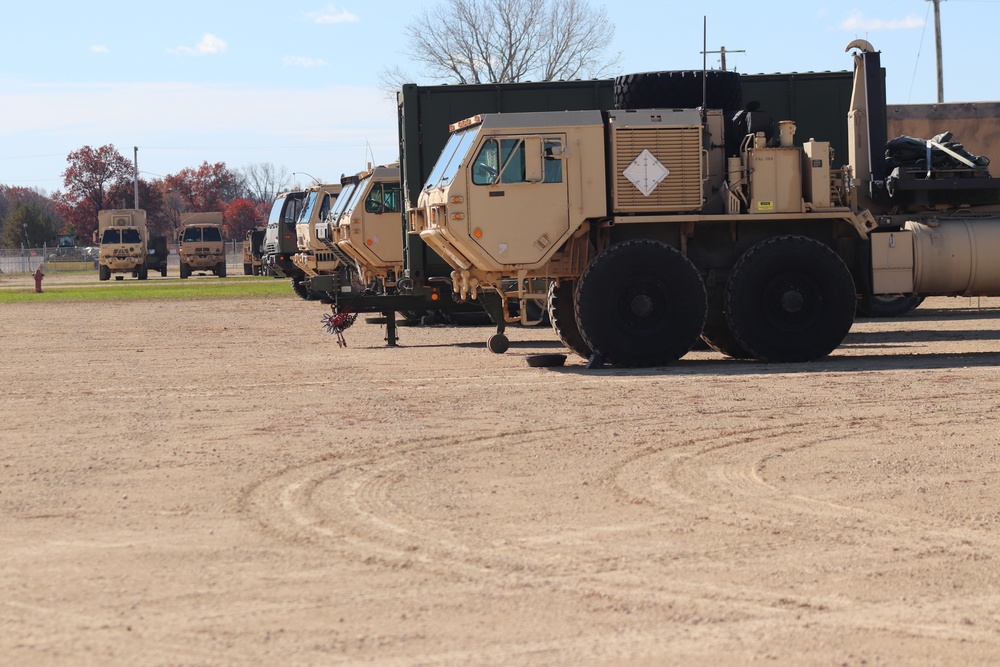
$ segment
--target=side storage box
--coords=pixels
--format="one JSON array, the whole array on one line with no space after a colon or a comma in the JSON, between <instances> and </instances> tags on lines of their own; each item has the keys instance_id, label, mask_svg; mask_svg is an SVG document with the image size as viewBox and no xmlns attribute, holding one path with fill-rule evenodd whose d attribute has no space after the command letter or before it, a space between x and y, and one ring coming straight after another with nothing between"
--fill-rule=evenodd
<instances>
[{"instance_id":1,"label":"side storage box","mask_svg":"<svg viewBox=\"0 0 1000 667\"><path fill-rule=\"evenodd\" d=\"M907 230L896 230L871 233L871 262L873 278L873 293L877 295L882 294L911 294L914 288L914 272L913 233Z\"/></svg>"}]
</instances>

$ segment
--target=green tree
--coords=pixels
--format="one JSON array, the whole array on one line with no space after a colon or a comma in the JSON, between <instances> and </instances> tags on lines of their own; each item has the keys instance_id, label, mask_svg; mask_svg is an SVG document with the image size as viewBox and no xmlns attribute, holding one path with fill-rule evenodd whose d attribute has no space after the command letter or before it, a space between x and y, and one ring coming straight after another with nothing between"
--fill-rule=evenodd
<instances>
[{"instance_id":1,"label":"green tree","mask_svg":"<svg viewBox=\"0 0 1000 667\"><path fill-rule=\"evenodd\" d=\"M54 244L61 225L57 218L47 211L40 204L33 202L17 202L10 209L3 221L2 230L0 237L3 247L10 248L17 248L22 245L33 248Z\"/></svg>"}]
</instances>

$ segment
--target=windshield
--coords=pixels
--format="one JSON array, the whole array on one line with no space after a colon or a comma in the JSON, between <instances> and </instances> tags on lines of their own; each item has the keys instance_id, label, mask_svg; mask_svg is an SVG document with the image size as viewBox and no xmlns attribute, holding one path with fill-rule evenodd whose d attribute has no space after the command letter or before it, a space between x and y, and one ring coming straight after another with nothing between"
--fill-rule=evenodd
<instances>
[{"instance_id":1,"label":"windshield","mask_svg":"<svg viewBox=\"0 0 1000 667\"><path fill-rule=\"evenodd\" d=\"M356 187L355 183L351 182L343 186L342 190L338 196L330 213L329 219L329 223L335 226L346 208L348 202L351 198Z\"/></svg>"},{"instance_id":2,"label":"windshield","mask_svg":"<svg viewBox=\"0 0 1000 667\"><path fill-rule=\"evenodd\" d=\"M360 182L355 190L351 195L350 200L345 209L351 216L356 209L357 203L360 199L362 195L366 190L367 186L370 181L370 177Z\"/></svg>"},{"instance_id":3,"label":"windshield","mask_svg":"<svg viewBox=\"0 0 1000 667\"><path fill-rule=\"evenodd\" d=\"M478 135L481 126L477 125L461 132L452 134L425 183L425 188L442 187L449 184L457 172L459 164Z\"/></svg>"},{"instance_id":4,"label":"windshield","mask_svg":"<svg viewBox=\"0 0 1000 667\"><path fill-rule=\"evenodd\" d=\"M270 211L267 224L269 226L273 224L274 225L281 221L285 209L286 203L290 201L286 196L275 200Z\"/></svg>"},{"instance_id":5,"label":"windshield","mask_svg":"<svg viewBox=\"0 0 1000 667\"><path fill-rule=\"evenodd\" d=\"M221 232L220 228L216 227L207 227L202 229L203 235L203 241L208 242L222 242Z\"/></svg>"},{"instance_id":6,"label":"windshield","mask_svg":"<svg viewBox=\"0 0 1000 667\"><path fill-rule=\"evenodd\" d=\"M101 239L101 243L106 244L114 244L121 243L121 237L119 229L113 229L109 228L104 231Z\"/></svg>"},{"instance_id":7,"label":"windshield","mask_svg":"<svg viewBox=\"0 0 1000 667\"><path fill-rule=\"evenodd\" d=\"M185 229L182 239L182 242L201 242L201 229L196 227L189 227Z\"/></svg>"},{"instance_id":8,"label":"windshield","mask_svg":"<svg viewBox=\"0 0 1000 667\"><path fill-rule=\"evenodd\" d=\"M318 192L310 192L307 196L302 209L297 219L297 223L305 223L309 221L312 215L313 207L314 209L318 196Z\"/></svg>"},{"instance_id":9,"label":"windshield","mask_svg":"<svg viewBox=\"0 0 1000 667\"><path fill-rule=\"evenodd\" d=\"M134 228L127 228L122 230L122 243L132 243L137 244L141 243L141 238L139 230Z\"/></svg>"}]
</instances>

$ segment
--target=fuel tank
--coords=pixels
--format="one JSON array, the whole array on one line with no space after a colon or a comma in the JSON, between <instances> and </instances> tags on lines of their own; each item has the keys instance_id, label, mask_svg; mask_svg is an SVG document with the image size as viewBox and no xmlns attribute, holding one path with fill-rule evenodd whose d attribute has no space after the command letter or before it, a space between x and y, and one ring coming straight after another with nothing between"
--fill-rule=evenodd
<instances>
[{"instance_id":1,"label":"fuel tank","mask_svg":"<svg viewBox=\"0 0 1000 667\"><path fill-rule=\"evenodd\" d=\"M907 222L905 229L913 234L913 292L922 295L957 295L980 296L1000 295L1000 216L984 217L954 218Z\"/></svg>"}]
</instances>

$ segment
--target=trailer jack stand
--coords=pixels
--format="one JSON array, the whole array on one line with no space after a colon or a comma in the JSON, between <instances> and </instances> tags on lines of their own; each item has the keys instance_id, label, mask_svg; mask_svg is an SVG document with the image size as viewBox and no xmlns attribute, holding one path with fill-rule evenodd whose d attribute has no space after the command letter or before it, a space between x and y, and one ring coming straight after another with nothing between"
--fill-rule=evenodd
<instances>
[{"instance_id":1,"label":"trailer jack stand","mask_svg":"<svg viewBox=\"0 0 1000 667\"><path fill-rule=\"evenodd\" d=\"M388 347L396 347L398 342L396 319L394 311L383 312L386 322L386 335L385 340Z\"/></svg>"}]
</instances>

